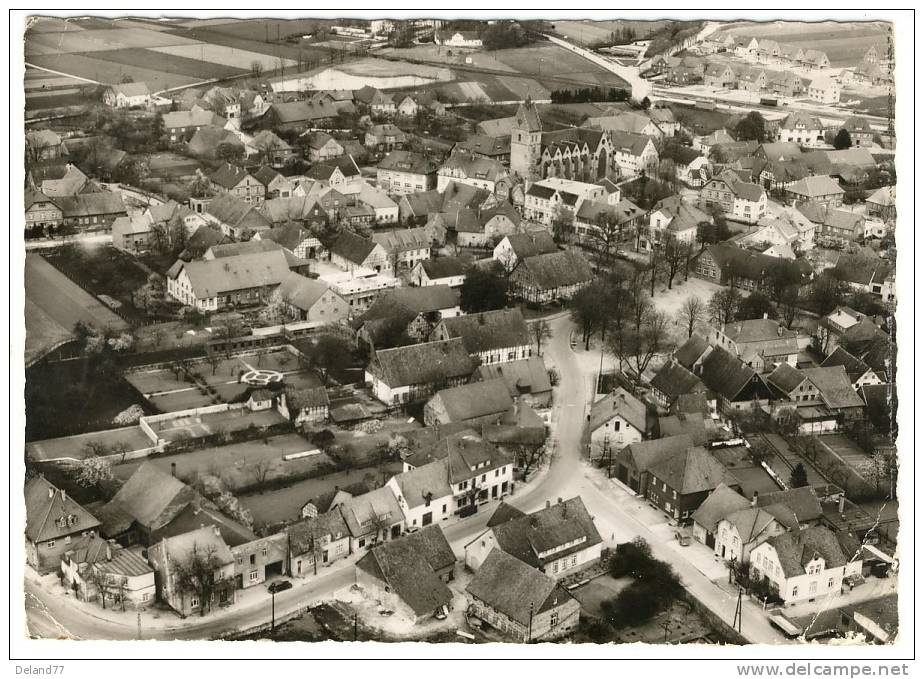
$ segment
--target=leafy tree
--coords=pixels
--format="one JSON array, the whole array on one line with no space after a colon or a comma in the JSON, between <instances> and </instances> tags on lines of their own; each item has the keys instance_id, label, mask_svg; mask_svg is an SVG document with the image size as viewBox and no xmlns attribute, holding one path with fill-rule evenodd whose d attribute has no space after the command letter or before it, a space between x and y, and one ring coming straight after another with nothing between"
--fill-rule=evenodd
<instances>
[{"instance_id":1,"label":"leafy tree","mask_svg":"<svg viewBox=\"0 0 924 679\"><path fill-rule=\"evenodd\" d=\"M217 549L213 544L205 546L194 544L188 554L183 558L174 560L171 556L175 584L177 589L195 594L200 603L200 616L204 616L207 610L211 610L215 594L222 588L230 585L221 568L222 564L217 553Z\"/></svg>"},{"instance_id":2,"label":"leafy tree","mask_svg":"<svg viewBox=\"0 0 924 679\"><path fill-rule=\"evenodd\" d=\"M256 59L251 62L250 67L251 75L255 78L260 78L263 72L264 68L263 64L260 60L256 60Z\"/></svg>"},{"instance_id":3,"label":"leafy tree","mask_svg":"<svg viewBox=\"0 0 924 679\"><path fill-rule=\"evenodd\" d=\"M793 469L790 476L790 485L792 488L796 488L808 486L808 478L806 469L803 463L799 462Z\"/></svg>"},{"instance_id":4,"label":"leafy tree","mask_svg":"<svg viewBox=\"0 0 924 679\"><path fill-rule=\"evenodd\" d=\"M691 337L697 325L707 320L707 306L699 296L691 295L682 303L679 313L680 318L687 328L688 338Z\"/></svg>"},{"instance_id":5,"label":"leafy tree","mask_svg":"<svg viewBox=\"0 0 924 679\"><path fill-rule=\"evenodd\" d=\"M468 271L460 290L461 298L460 304L463 311L471 313L500 309L506 305L509 285L505 277L482 267L474 267Z\"/></svg>"},{"instance_id":6,"label":"leafy tree","mask_svg":"<svg viewBox=\"0 0 924 679\"><path fill-rule=\"evenodd\" d=\"M714 293L710 301L708 307L711 318L720 325L725 325L733 321L737 315L738 309L742 300L741 294L734 288L724 288Z\"/></svg>"},{"instance_id":7,"label":"leafy tree","mask_svg":"<svg viewBox=\"0 0 924 679\"><path fill-rule=\"evenodd\" d=\"M834 137L833 145L836 150L842 150L851 148L853 146L851 136L847 129L841 128Z\"/></svg>"},{"instance_id":8,"label":"leafy tree","mask_svg":"<svg viewBox=\"0 0 924 679\"><path fill-rule=\"evenodd\" d=\"M98 487L105 483L113 481L114 477L111 468L111 462L97 457L89 457L80 461L76 467L76 473L75 480L77 484L83 487Z\"/></svg>"},{"instance_id":9,"label":"leafy tree","mask_svg":"<svg viewBox=\"0 0 924 679\"><path fill-rule=\"evenodd\" d=\"M758 111L751 111L738 123L735 129L735 136L738 141L742 141L755 140L759 142L763 142L767 140L768 136L766 130L765 121Z\"/></svg>"},{"instance_id":10,"label":"leafy tree","mask_svg":"<svg viewBox=\"0 0 924 679\"><path fill-rule=\"evenodd\" d=\"M351 359L351 348L348 342L340 337L328 334L322 334L317 340L311 352L310 359L311 365L318 370L325 384L328 383L331 373L340 371L349 366Z\"/></svg>"},{"instance_id":11,"label":"leafy tree","mask_svg":"<svg viewBox=\"0 0 924 679\"><path fill-rule=\"evenodd\" d=\"M551 222L552 235L557 243L569 242L574 230L574 215L569 210L559 207L553 216Z\"/></svg>"},{"instance_id":12,"label":"leafy tree","mask_svg":"<svg viewBox=\"0 0 924 679\"><path fill-rule=\"evenodd\" d=\"M230 163L236 163L242 160L244 155L244 150L242 145L223 142L216 147L215 154L216 159Z\"/></svg>"},{"instance_id":13,"label":"leafy tree","mask_svg":"<svg viewBox=\"0 0 924 679\"><path fill-rule=\"evenodd\" d=\"M823 274L816 277L809 288L806 297L806 301L813 310L820 314L825 315L844 303L846 288L844 283L829 275Z\"/></svg>"},{"instance_id":14,"label":"leafy tree","mask_svg":"<svg viewBox=\"0 0 924 679\"><path fill-rule=\"evenodd\" d=\"M754 291L740 302L738 309L735 315L737 320L745 320L758 319L765 316L772 319L777 318L777 312L768 296L764 293L760 291Z\"/></svg>"},{"instance_id":15,"label":"leafy tree","mask_svg":"<svg viewBox=\"0 0 924 679\"><path fill-rule=\"evenodd\" d=\"M589 350L589 344L591 336L603 327L606 321L607 315L605 290L600 283L594 282L575 293L569 302L569 307L572 321L581 329L583 340L585 344L585 350Z\"/></svg>"}]
</instances>

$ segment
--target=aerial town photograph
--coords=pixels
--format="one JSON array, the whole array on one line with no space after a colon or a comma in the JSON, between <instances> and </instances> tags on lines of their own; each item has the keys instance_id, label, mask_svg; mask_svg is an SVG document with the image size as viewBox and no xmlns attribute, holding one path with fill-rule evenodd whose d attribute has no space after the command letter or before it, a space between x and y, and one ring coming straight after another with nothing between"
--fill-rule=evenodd
<instances>
[{"instance_id":1,"label":"aerial town photograph","mask_svg":"<svg viewBox=\"0 0 924 679\"><path fill-rule=\"evenodd\" d=\"M897 282L897 214L896 139L896 24L889 20L763 21L679 18L598 20L475 16L342 18L307 9L292 17L23 14L24 86L24 170L11 154L11 201L24 190L23 246L11 242L12 258L24 259L24 344L10 350L24 356L23 452L12 452L11 505L22 504L22 528L12 521L10 558L24 569L10 596L25 620L10 636L33 640L265 642L258 649L296 647L289 642L374 642L479 645L713 647L712 653L754 644L827 649L894 645L899 635L900 526L898 424L898 372L897 309L913 292ZM910 339L901 369L911 385Z\"/></svg>"}]
</instances>

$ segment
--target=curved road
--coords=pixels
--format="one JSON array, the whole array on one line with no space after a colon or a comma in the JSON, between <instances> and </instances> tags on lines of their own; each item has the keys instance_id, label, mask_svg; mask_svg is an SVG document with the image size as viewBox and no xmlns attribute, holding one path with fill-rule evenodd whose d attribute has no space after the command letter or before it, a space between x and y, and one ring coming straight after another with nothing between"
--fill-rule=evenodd
<instances>
[{"instance_id":1,"label":"curved road","mask_svg":"<svg viewBox=\"0 0 924 679\"><path fill-rule=\"evenodd\" d=\"M585 413L592 399L594 376L585 374L570 345L571 322L565 315L551 320L553 336L546 348L545 357L561 374L554 409L557 449L549 468L510 500L511 504L527 512L541 508L547 500L567 499L579 495L594 518L604 541L610 545L641 535L651 544L655 556L672 564L690 592L722 619L732 623L735 607L735 598L719 588L652 529L665 523L665 517L653 512L647 504L616 485L582 460L581 445ZM26 605L30 631L35 637L137 639L137 625L105 619L90 612L97 609L77 606L73 600L45 591L38 582L26 576ZM144 639L208 639L233 630L270 622L269 598L254 601L244 601L217 615L188 619L169 627L163 625L141 633ZM353 582L352 561L344 561L315 578L293 582L296 586L276 597L277 617L320 600ZM772 643L784 641L757 606L746 600L741 633L752 642ZM483 532L491 510L444 527L444 532L457 554L462 555L465 545Z\"/></svg>"}]
</instances>

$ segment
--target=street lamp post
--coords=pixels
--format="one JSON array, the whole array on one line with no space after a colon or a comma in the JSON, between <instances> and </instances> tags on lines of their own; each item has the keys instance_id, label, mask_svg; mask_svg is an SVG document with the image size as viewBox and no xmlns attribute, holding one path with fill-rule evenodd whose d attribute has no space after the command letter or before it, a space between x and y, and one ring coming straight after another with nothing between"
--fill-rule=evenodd
<instances>
[{"instance_id":1,"label":"street lamp post","mask_svg":"<svg viewBox=\"0 0 924 679\"><path fill-rule=\"evenodd\" d=\"M276 591L275 587L271 587L271 634L274 634L275 628L275 597Z\"/></svg>"}]
</instances>

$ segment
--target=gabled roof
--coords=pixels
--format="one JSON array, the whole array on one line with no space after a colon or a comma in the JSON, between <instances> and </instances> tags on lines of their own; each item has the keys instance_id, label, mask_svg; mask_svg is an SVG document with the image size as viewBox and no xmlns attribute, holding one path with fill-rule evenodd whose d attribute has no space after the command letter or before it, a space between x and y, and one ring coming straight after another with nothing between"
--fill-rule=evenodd
<instances>
[{"instance_id":1,"label":"gabled roof","mask_svg":"<svg viewBox=\"0 0 924 679\"><path fill-rule=\"evenodd\" d=\"M210 158L214 158L216 150L223 144L229 144L233 146L242 147L244 146L237 135L222 127L204 126L197 130L187 143L187 150L193 155Z\"/></svg>"},{"instance_id":2,"label":"gabled roof","mask_svg":"<svg viewBox=\"0 0 924 679\"><path fill-rule=\"evenodd\" d=\"M430 404L437 403L441 404L451 422L459 422L472 420L478 418L495 416L499 418L515 406L505 382L499 379L475 382L442 390L436 393L430 400Z\"/></svg>"},{"instance_id":3,"label":"gabled roof","mask_svg":"<svg viewBox=\"0 0 924 679\"><path fill-rule=\"evenodd\" d=\"M39 190L28 188L24 192L24 204L25 210L27 210L36 203L43 202L48 202L60 209L60 198L53 198L46 195Z\"/></svg>"},{"instance_id":4,"label":"gabled roof","mask_svg":"<svg viewBox=\"0 0 924 679\"><path fill-rule=\"evenodd\" d=\"M362 265L366 260L375 248L377 244L371 239L360 236L351 231L344 229L333 243L330 248L331 253L339 256L357 265Z\"/></svg>"},{"instance_id":5,"label":"gabled roof","mask_svg":"<svg viewBox=\"0 0 924 679\"><path fill-rule=\"evenodd\" d=\"M519 258L525 258L543 254L553 253L558 251L558 247L555 243L551 233L543 229L511 234L505 237L515 255Z\"/></svg>"},{"instance_id":6,"label":"gabled roof","mask_svg":"<svg viewBox=\"0 0 924 679\"><path fill-rule=\"evenodd\" d=\"M24 492L26 511L26 524L25 533L31 542L43 542L79 532L92 530L100 525L99 521L79 504L49 482L42 476L35 476L26 483Z\"/></svg>"},{"instance_id":7,"label":"gabled roof","mask_svg":"<svg viewBox=\"0 0 924 679\"><path fill-rule=\"evenodd\" d=\"M451 567L455 562L455 556L439 525L431 525L421 530L378 545L356 563L356 567L387 583L398 597L403 601L419 616L431 614L441 607L450 605L454 595L436 572Z\"/></svg>"},{"instance_id":8,"label":"gabled roof","mask_svg":"<svg viewBox=\"0 0 924 679\"><path fill-rule=\"evenodd\" d=\"M287 142L282 139L271 130L261 130L254 135L252 139L248 142L248 146L264 151L279 150L291 150L292 146Z\"/></svg>"},{"instance_id":9,"label":"gabled roof","mask_svg":"<svg viewBox=\"0 0 924 679\"><path fill-rule=\"evenodd\" d=\"M370 373L378 378L391 388L437 382L443 379L470 376L477 364L469 355L461 339L451 339L446 341L430 342L377 351L368 369Z\"/></svg>"},{"instance_id":10,"label":"gabled roof","mask_svg":"<svg viewBox=\"0 0 924 679\"><path fill-rule=\"evenodd\" d=\"M715 532L720 521L736 511L750 507L750 502L739 493L723 483L715 488L692 515L694 522L704 527L709 532Z\"/></svg>"},{"instance_id":11,"label":"gabled roof","mask_svg":"<svg viewBox=\"0 0 924 679\"><path fill-rule=\"evenodd\" d=\"M500 349L529 345L531 341L528 327L519 308L510 308L463 315L442 319L440 323L450 338L461 337L470 354Z\"/></svg>"},{"instance_id":12,"label":"gabled roof","mask_svg":"<svg viewBox=\"0 0 924 679\"><path fill-rule=\"evenodd\" d=\"M471 152L488 157L503 156L509 155L511 150L510 136L496 137L483 134L475 134L458 143L454 148L464 152Z\"/></svg>"},{"instance_id":13,"label":"gabled roof","mask_svg":"<svg viewBox=\"0 0 924 679\"><path fill-rule=\"evenodd\" d=\"M675 361L668 361L662 366L651 380L650 385L667 396L669 402L682 395L692 393L696 391L706 391L706 387L699 378L679 363Z\"/></svg>"},{"instance_id":14,"label":"gabled roof","mask_svg":"<svg viewBox=\"0 0 924 679\"><path fill-rule=\"evenodd\" d=\"M242 167L234 165L230 163L224 163L208 177L211 181L227 189L232 189L249 176L253 176L247 170Z\"/></svg>"},{"instance_id":15,"label":"gabled roof","mask_svg":"<svg viewBox=\"0 0 924 679\"><path fill-rule=\"evenodd\" d=\"M441 458L404 472L393 477L401 492L401 496L410 509L426 504L427 501L440 499L452 495L452 489L449 482L448 463L448 458Z\"/></svg>"},{"instance_id":16,"label":"gabled roof","mask_svg":"<svg viewBox=\"0 0 924 679\"><path fill-rule=\"evenodd\" d=\"M736 478L717 460L702 447L690 447L681 454L662 460L650 468L649 472L681 495L692 494L712 490L721 484L732 486L740 484Z\"/></svg>"},{"instance_id":17,"label":"gabled roof","mask_svg":"<svg viewBox=\"0 0 924 679\"><path fill-rule=\"evenodd\" d=\"M689 435L684 434L657 439L633 442L624 449L632 460L639 473L647 471L652 467L664 460L678 455L683 451L693 446L693 441Z\"/></svg>"},{"instance_id":18,"label":"gabled roof","mask_svg":"<svg viewBox=\"0 0 924 679\"><path fill-rule=\"evenodd\" d=\"M807 379L806 375L786 362L781 362L766 379L768 384L779 389L784 393L788 395Z\"/></svg>"},{"instance_id":19,"label":"gabled roof","mask_svg":"<svg viewBox=\"0 0 924 679\"><path fill-rule=\"evenodd\" d=\"M160 535L166 537L178 535L210 525L218 530L226 544L233 547L253 541L257 537L252 530L226 516L214 508L198 500L185 505L161 531Z\"/></svg>"},{"instance_id":20,"label":"gabled roof","mask_svg":"<svg viewBox=\"0 0 924 679\"><path fill-rule=\"evenodd\" d=\"M280 124L288 124L334 118L338 115L337 109L330 102L315 100L313 101L300 101L272 104L263 115L264 119L270 120L274 119Z\"/></svg>"},{"instance_id":21,"label":"gabled roof","mask_svg":"<svg viewBox=\"0 0 924 679\"><path fill-rule=\"evenodd\" d=\"M643 434L647 431L647 409L644 403L636 398L624 389L620 387L613 392L604 396L592 404L590 413L589 426L590 431L595 431L605 423L610 421L615 415L619 416Z\"/></svg>"},{"instance_id":22,"label":"gabled roof","mask_svg":"<svg viewBox=\"0 0 924 679\"><path fill-rule=\"evenodd\" d=\"M109 85L109 88L116 94L120 93L128 97L135 97L150 94L149 88L145 82L131 82L129 83L122 83Z\"/></svg>"},{"instance_id":23,"label":"gabled roof","mask_svg":"<svg viewBox=\"0 0 924 679\"><path fill-rule=\"evenodd\" d=\"M446 257L438 257L424 260L419 263L430 280L435 280L464 275L467 268L465 262L457 257L448 256Z\"/></svg>"},{"instance_id":24,"label":"gabled roof","mask_svg":"<svg viewBox=\"0 0 924 679\"><path fill-rule=\"evenodd\" d=\"M854 356L841 347L839 345L832 353L828 355L820 365L823 368L843 366L847 373L850 380L855 381L871 370L870 366L860 359Z\"/></svg>"},{"instance_id":25,"label":"gabled roof","mask_svg":"<svg viewBox=\"0 0 924 679\"><path fill-rule=\"evenodd\" d=\"M556 580L500 549L493 548L467 587L465 591L494 610L522 625L528 626L532 617L557 607L574 598Z\"/></svg>"},{"instance_id":26,"label":"gabled roof","mask_svg":"<svg viewBox=\"0 0 924 679\"><path fill-rule=\"evenodd\" d=\"M803 111L793 111L788 115L780 125L780 129L784 130L802 128L812 130L823 130L824 127L819 118Z\"/></svg>"},{"instance_id":27,"label":"gabled roof","mask_svg":"<svg viewBox=\"0 0 924 679\"><path fill-rule=\"evenodd\" d=\"M774 549L777 554L784 575L788 578L805 574L807 564L815 558L820 556L825 562L825 569L837 568L843 566L847 563L847 559L834 533L828 528L819 526L796 531L786 532L771 538L767 541Z\"/></svg>"},{"instance_id":28,"label":"gabled roof","mask_svg":"<svg viewBox=\"0 0 924 679\"><path fill-rule=\"evenodd\" d=\"M211 111L207 110L195 109L197 110L178 111L174 111L163 114L164 128L168 130L176 128L186 128L207 126L222 127L226 124L226 120Z\"/></svg>"},{"instance_id":29,"label":"gabled roof","mask_svg":"<svg viewBox=\"0 0 924 679\"><path fill-rule=\"evenodd\" d=\"M269 187L272 182L279 178L284 178L282 174L273 168L263 164L257 171L252 174L253 178L265 187Z\"/></svg>"},{"instance_id":30,"label":"gabled roof","mask_svg":"<svg viewBox=\"0 0 924 679\"><path fill-rule=\"evenodd\" d=\"M72 196L65 196L58 199L59 204L65 217L74 217L126 213L126 207L120 193L106 191L98 193L84 193Z\"/></svg>"},{"instance_id":31,"label":"gabled roof","mask_svg":"<svg viewBox=\"0 0 924 679\"><path fill-rule=\"evenodd\" d=\"M786 191L792 193L809 198L841 194L845 192L836 181L827 175L811 175L795 182L786 188Z\"/></svg>"},{"instance_id":32,"label":"gabled roof","mask_svg":"<svg viewBox=\"0 0 924 679\"><path fill-rule=\"evenodd\" d=\"M787 508L794 513L797 520L801 523L807 523L819 519L822 515L822 508L813 488L809 486L801 487L761 494L757 496L756 504L760 507L769 508L775 505L780 505Z\"/></svg>"},{"instance_id":33,"label":"gabled roof","mask_svg":"<svg viewBox=\"0 0 924 679\"><path fill-rule=\"evenodd\" d=\"M436 168L435 164L431 162L429 158L421 154L409 151L395 150L386 155L378 164L378 169L399 172L427 175L436 172Z\"/></svg>"},{"instance_id":34,"label":"gabled roof","mask_svg":"<svg viewBox=\"0 0 924 679\"><path fill-rule=\"evenodd\" d=\"M628 132L619 132L617 131L610 134L614 150L634 156L641 156L649 144L653 143L652 137L645 135Z\"/></svg>"},{"instance_id":35,"label":"gabled roof","mask_svg":"<svg viewBox=\"0 0 924 679\"><path fill-rule=\"evenodd\" d=\"M234 562L234 557L228 545L213 526L206 526L193 531L167 538L157 542L148 548L148 556L156 570L170 568L169 564L186 561L194 552L203 555L211 553L219 566L224 566Z\"/></svg>"},{"instance_id":36,"label":"gabled roof","mask_svg":"<svg viewBox=\"0 0 924 679\"><path fill-rule=\"evenodd\" d=\"M458 171L465 177L486 181L495 182L507 176L509 172L499 161L476 155L472 152L458 151L450 155L439 169L439 174L450 174Z\"/></svg>"},{"instance_id":37,"label":"gabled roof","mask_svg":"<svg viewBox=\"0 0 924 679\"><path fill-rule=\"evenodd\" d=\"M255 207L233 194L227 193L222 193L211 199L205 211L216 220L233 228L259 230L271 228L271 223Z\"/></svg>"},{"instance_id":38,"label":"gabled roof","mask_svg":"<svg viewBox=\"0 0 924 679\"><path fill-rule=\"evenodd\" d=\"M328 181L338 167L344 177L359 177L361 173L352 155L337 156L339 157L319 161L312 166L306 174L307 177L320 181Z\"/></svg>"},{"instance_id":39,"label":"gabled roof","mask_svg":"<svg viewBox=\"0 0 924 679\"><path fill-rule=\"evenodd\" d=\"M335 509L327 512L321 513L314 517L302 520L288 526L285 530L289 537L291 555L310 553L314 547L313 542L329 537L331 541L341 540L349 534L349 530L339 509Z\"/></svg>"},{"instance_id":40,"label":"gabled roof","mask_svg":"<svg viewBox=\"0 0 924 679\"><path fill-rule=\"evenodd\" d=\"M715 423L710 417L702 412L697 413L677 413L657 418L661 437L686 434L692 439L694 444L700 446L705 445L712 437L715 431Z\"/></svg>"},{"instance_id":41,"label":"gabled roof","mask_svg":"<svg viewBox=\"0 0 924 679\"><path fill-rule=\"evenodd\" d=\"M708 342L700 335L694 334L682 345L674 351L673 356L680 365L689 370L692 370L693 366L703 355L710 346Z\"/></svg>"},{"instance_id":42,"label":"gabled roof","mask_svg":"<svg viewBox=\"0 0 924 679\"><path fill-rule=\"evenodd\" d=\"M312 408L328 406L330 402L326 388L324 386L297 388L291 386L287 386L285 392L286 401L290 411L297 411L308 408Z\"/></svg>"},{"instance_id":43,"label":"gabled roof","mask_svg":"<svg viewBox=\"0 0 924 679\"><path fill-rule=\"evenodd\" d=\"M506 383L512 397L522 393L539 394L550 392L552 388L546 367L542 358L538 356L532 356L525 359L482 365L476 370L476 376L482 380L503 379Z\"/></svg>"},{"instance_id":44,"label":"gabled roof","mask_svg":"<svg viewBox=\"0 0 924 679\"><path fill-rule=\"evenodd\" d=\"M732 512L724 517L737 531L743 545L748 545L759 539L762 535L766 535L766 531L772 528L777 519L769 512L761 508L749 506Z\"/></svg>"},{"instance_id":45,"label":"gabled roof","mask_svg":"<svg viewBox=\"0 0 924 679\"><path fill-rule=\"evenodd\" d=\"M761 377L753 370L733 355L720 347L715 347L706 358L702 365L702 381L709 389L721 395L730 401L735 401L744 388L751 382L759 382L763 385Z\"/></svg>"},{"instance_id":46,"label":"gabled roof","mask_svg":"<svg viewBox=\"0 0 924 679\"><path fill-rule=\"evenodd\" d=\"M527 283L534 285L541 290L547 290L585 283L593 279L593 272L591 267L584 257L571 251L558 251L524 258L513 274L514 279L525 279Z\"/></svg>"},{"instance_id":47,"label":"gabled roof","mask_svg":"<svg viewBox=\"0 0 924 679\"><path fill-rule=\"evenodd\" d=\"M450 309L459 305L460 299L460 292L446 285L434 285L419 287L402 287L393 289L381 294L374 305L363 315L362 319L382 317L376 310L380 303L388 302L392 304L382 306L386 312L396 304L418 314Z\"/></svg>"},{"instance_id":48,"label":"gabled roof","mask_svg":"<svg viewBox=\"0 0 924 679\"><path fill-rule=\"evenodd\" d=\"M399 253L411 250L425 249L429 251L433 241L430 234L429 230L423 227L416 228L381 230L373 233L372 240L380 245L389 253Z\"/></svg>"},{"instance_id":49,"label":"gabled roof","mask_svg":"<svg viewBox=\"0 0 924 679\"><path fill-rule=\"evenodd\" d=\"M527 516L526 513L507 503L502 500L494 512L488 520L487 527L490 528L512 520Z\"/></svg>"},{"instance_id":50,"label":"gabled roof","mask_svg":"<svg viewBox=\"0 0 924 679\"><path fill-rule=\"evenodd\" d=\"M329 288L326 284L291 271L283 278L279 287L279 294L286 302L304 311L310 310L324 294L328 292Z\"/></svg>"},{"instance_id":51,"label":"gabled roof","mask_svg":"<svg viewBox=\"0 0 924 679\"><path fill-rule=\"evenodd\" d=\"M844 365L803 369L803 373L818 389L826 405L833 409L855 407L862 407L866 404L853 387L851 380L848 376Z\"/></svg>"},{"instance_id":52,"label":"gabled roof","mask_svg":"<svg viewBox=\"0 0 924 679\"><path fill-rule=\"evenodd\" d=\"M161 470L154 462L143 462L123 485L109 503L129 515L141 525L149 530L154 530L162 527L168 523L184 508L192 501L198 497L194 490L170 474Z\"/></svg>"},{"instance_id":53,"label":"gabled roof","mask_svg":"<svg viewBox=\"0 0 924 679\"><path fill-rule=\"evenodd\" d=\"M549 558L539 554L583 538L583 541L568 549L555 552L550 559L557 559L574 552L586 549L602 542L600 535L581 498L575 497L522 517L509 520L493 527L492 530L499 546L502 550L535 568L541 567Z\"/></svg>"},{"instance_id":54,"label":"gabled roof","mask_svg":"<svg viewBox=\"0 0 924 679\"><path fill-rule=\"evenodd\" d=\"M209 299L221 294L239 290L270 287L279 285L290 273L287 257L282 249L273 250L184 263L180 270L184 270L189 278L192 289L198 299Z\"/></svg>"}]
</instances>

